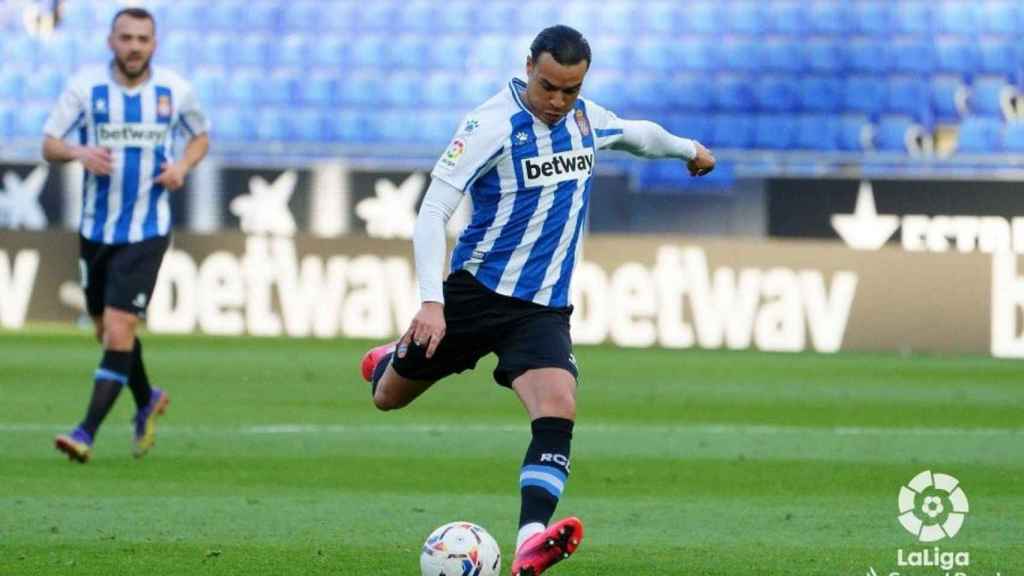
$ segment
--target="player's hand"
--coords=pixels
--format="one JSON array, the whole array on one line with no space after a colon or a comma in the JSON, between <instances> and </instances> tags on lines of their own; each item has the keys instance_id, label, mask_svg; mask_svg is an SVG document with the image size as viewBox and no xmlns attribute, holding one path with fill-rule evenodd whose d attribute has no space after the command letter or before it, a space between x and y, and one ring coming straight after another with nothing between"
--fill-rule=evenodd
<instances>
[{"instance_id":1,"label":"player's hand","mask_svg":"<svg viewBox=\"0 0 1024 576\"><path fill-rule=\"evenodd\" d=\"M428 359L432 357L438 346L445 335L446 325L444 314L444 307L441 302L424 302L412 321L410 327L400 340L396 350L399 357L405 357L410 343L426 349L425 355Z\"/></svg>"},{"instance_id":2,"label":"player's hand","mask_svg":"<svg viewBox=\"0 0 1024 576\"><path fill-rule=\"evenodd\" d=\"M694 142L697 152L697 156L693 159L687 162L687 167L691 176L702 176L707 174L714 169L716 162L715 158L708 149L698 142Z\"/></svg>"},{"instance_id":3,"label":"player's hand","mask_svg":"<svg viewBox=\"0 0 1024 576\"><path fill-rule=\"evenodd\" d=\"M188 170L186 168L178 164L165 163L161 167L161 173L154 179L154 183L161 184L166 190L173 191L180 189L184 185Z\"/></svg>"},{"instance_id":4,"label":"player's hand","mask_svg":"<svg viewBox=\"0 0 1024 576\"><path fill-rule=\"evenodd\" d=\"M96 175L103 176L109 176L113 171L113 158L109 149L100 147L92 147L80 146L75 149L75 158L81 162L88 171Z\"/></svg>"}]
</instances>

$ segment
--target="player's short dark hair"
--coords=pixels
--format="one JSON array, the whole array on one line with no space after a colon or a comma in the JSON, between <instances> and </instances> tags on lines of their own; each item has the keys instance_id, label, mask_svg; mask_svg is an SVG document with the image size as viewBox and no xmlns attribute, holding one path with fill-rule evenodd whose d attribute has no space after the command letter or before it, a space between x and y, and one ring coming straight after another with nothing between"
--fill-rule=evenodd
<instances>
[{"instance_id":1,"label":"player's short dark hair","mask_svg":"<svg viewBox=\"0 0 1024 576\"><path fill-rule=\"evenodd\" d=\"M533 41L530 48L532 60L536 63L542 53L546 52L550 54L557 63L566 66L572 66L586 59L589 68L591 61L591 50L589 44L580 32L568 26L562 25L556 25L543 29Z\"/></svg>"},{"instance_id":2,"label":"player's short dark hair","mask_svg":"<svg viewBox=\"0 0 1024 576\"><path fill-rule=\"evenodd\" d=\"M150 20L153 25L154 31L155 34L156 26L155 19L151 13L144 8L136 7L128 7L120 10L114 15L111 21L111 32L113 30L117 20L122 16L126 16L136 19Z\"/></svg>"}]
</instances>

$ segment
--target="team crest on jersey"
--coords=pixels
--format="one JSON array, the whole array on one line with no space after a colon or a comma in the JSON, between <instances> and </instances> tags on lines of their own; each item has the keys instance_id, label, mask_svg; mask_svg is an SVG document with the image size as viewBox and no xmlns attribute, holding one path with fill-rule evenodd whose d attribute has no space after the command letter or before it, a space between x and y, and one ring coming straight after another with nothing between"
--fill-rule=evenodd
<instances>
[{"instance_id":1,"label":"team crest on jersey","mask_svg":"<svg viewBox=\"0 0 1024 576\"><path fill-rule=\"evenodd\" d=\"M172 115L171 104L171 98L167 95L161 95L158 99L157 108L157 112L158 116L163 117L169 117Z\"/></svg>"},{"instance_id":2,"label":"team crest on jersey","mask_svg":"<svg viewBox=\"0 0 1024 576\"><path fill-rule=\"evenodd\" d=\"M591 132L589 122L585 114L580 108L575 111L575 119L580 131L581 135L585 137L589 136Z\"/></svg>"}]
</instances>

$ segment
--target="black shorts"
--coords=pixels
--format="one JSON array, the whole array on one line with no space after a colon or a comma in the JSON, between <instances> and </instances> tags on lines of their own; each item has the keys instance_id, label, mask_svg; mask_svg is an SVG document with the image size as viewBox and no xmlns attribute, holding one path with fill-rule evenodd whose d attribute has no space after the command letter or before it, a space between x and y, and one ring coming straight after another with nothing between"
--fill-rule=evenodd
<instances>
[{"instance_id":1,"label":"black shorts","mask_svg":"<svg viewBox=\"0 0 1024 576\"><path fill-rule=\"evenodd\" d=\"M169 243L169 236L158 236L134 243L108 245L99 243L80 237L80 258L79 262L82 287L85 293L87 311L92 316L99 316L107 306L135 314L143 318L154 288L161 263Z\"/></svg>"},{"instance_id":2,"label":"black shorts","mask_svg":"<svg viewBox=\"0 0 1024 576\"><path fill-rule=\"evenodd\" d=\"M527 370L552 367L565 369L578 379L570 336L570 317L573 307L553 308L495 293L481 284L467 271L456 271L444 283L446 334L430 360L425 357L425 349L411 342L404 358L394 357L393 366L397 373L407 379L423 381L435 381L452 374L474 368L478 360L493 351L499 360L493 375L498 385L507 386Z\"/></svg>"}]
</instances>

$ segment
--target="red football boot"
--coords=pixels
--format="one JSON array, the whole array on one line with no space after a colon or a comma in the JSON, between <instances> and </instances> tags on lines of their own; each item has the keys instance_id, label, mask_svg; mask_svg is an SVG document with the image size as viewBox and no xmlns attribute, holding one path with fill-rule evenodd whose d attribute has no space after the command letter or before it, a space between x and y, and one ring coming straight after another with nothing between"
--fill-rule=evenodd
<instances>
[{"instance_id":1,"label":"red football boot","mask_svg":"<svg viewBox=\"0 0 1024 576\"><path fill-rule=\"evenodd\" d=\"M374 372L380 360L386 355L394 351L397 343L396 341L370 349L363 357L361 363L361 371L363 379L368 382L372 382Z\"/></svg>"},{"instance_id":2,"label":"red football boot","mask_svg":"<svg viewBox=\"0 0 1024 576\"><path fill-rule=\"evenodd\" d=\"M531 537L524 542L517 552L512 567L512 576L537 576L553 565L567 558L576 551L584 535L582 522L577 517L569 517L549 526L546 530Z\"/></svg>"}]
</instances>

